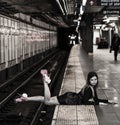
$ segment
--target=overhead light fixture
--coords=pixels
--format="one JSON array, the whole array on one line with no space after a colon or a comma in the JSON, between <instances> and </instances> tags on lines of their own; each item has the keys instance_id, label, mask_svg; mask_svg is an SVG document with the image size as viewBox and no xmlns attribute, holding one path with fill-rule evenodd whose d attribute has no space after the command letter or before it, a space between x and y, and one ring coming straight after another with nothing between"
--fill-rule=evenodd
<instances>
[{"instance_id":1,"label":"overhead light fixture","mask_svg":"<svg viewBox=\"0 0 120 125\"><path fill-rule=\"evenodd\" d=\"M85 6L87 2L87 0L82 0L82 5Z\"/></svg>"},{"instance_id":2,"label":"overhead light fixture","mask_svg":"<svg viewBox=\"0 0 120 125\"><path fill-rule=\"evenodd\" d=\"M115 27L115 23L113 21L110 25L113 27Z\"/></svg>"},{"instance_id":3,"label":"overhead light fixture","mask_svg":"<svg viewBox=\"0 0 120 125\"><path fill-rule=\"evenodd\" d=\"M79 22L81 20L81 16L79 16L78 18Z\"/></svg>"},{"instance_id":4,"label":"overhead light fixture","mask_svg":"<svg viewBox=\"0 0 120 125\"><path fill-rule=\"evenodd\" d=\"M103 19L107 19L107 15L106 14L103 18Z\"/></svg>"},{"instance_id":5,"label":"overhead light fixture","mask_svg":"<svg viewBox=\"0 0 120 125\"><path fill-rule=\"evenodd\" d=\"M66 4L64 0L62 0L63 2L66 13L67 14L68 14Z\"/></svg>"},{"instance_id":6,"label":"overhead light fixture","mask_svg":"<svg viewBox=\"0 0 120 125\"><path fill-rule=\"evenodd\" d=\"M119 17L117 16L113 16L115 17L109 17L110 22L111 21L115 21L119 20Z\"/></svg>"},{"instance_id":7,"label":"overhead light fixture","mask_svg":"<svg viewBox=\"0 0 120 125\"><path fill-rule=\"evenodd\" d=\"M83 10L83 6L81 4L80 9L80 15L83 15L84 11Z\"/></svg>"},{"instance_id":8,"label":"overhead light fixture","mask_svg":"<svg viewBox=\"0 0 120 125\"><path fill-rule=\"evenodd\" d=\"M59 0L56 0L56 1L58 4L63 14L64 16L65 14L65 13L61 5Z\"/></svg>"},{"instance_id":9,"label":"overhead light fixture","mask_svg":"<svg viewBox=\"0 0 120 125\"><path fill-rule=\"evenodd\" d=\"M74 19L73 22L76 23L79 21L76 19Z\"/></svg>"},{"instance_id":10,"label":"overhead light fixture","mask_svg":"<svg viewBox=\"0 0 120 125\"><path fill-rule=\"evenodd\" d=\"M95 3L92 1L89 2L91 6Z\"/></svg>"},{"instance_id":11,"label":"overhead light fixture","mask_svg":"<svg viewBox=\"0 0 120 125\"><path fill-rule=\"evenodd\" d=\"M103 22L109 23L110 21L108 17L107 19L103 19Z\"/></svg>"}]
</instances>

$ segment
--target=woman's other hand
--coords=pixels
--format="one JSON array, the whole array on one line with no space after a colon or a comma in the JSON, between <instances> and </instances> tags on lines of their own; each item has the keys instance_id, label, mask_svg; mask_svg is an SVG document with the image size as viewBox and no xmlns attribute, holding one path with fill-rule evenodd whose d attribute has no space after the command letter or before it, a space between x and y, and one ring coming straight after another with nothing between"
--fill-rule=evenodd
<instances>
[{"instance_id":1,"label":"woman's other hand","mask_svg":"<svg viewBox=\"0 0 120 125\"><path fill-rule=\"evenodd\" d=\"M113 100L108 100L108 103L111 104L116 104L118 103Z\"/></svg>"}]
</instances>

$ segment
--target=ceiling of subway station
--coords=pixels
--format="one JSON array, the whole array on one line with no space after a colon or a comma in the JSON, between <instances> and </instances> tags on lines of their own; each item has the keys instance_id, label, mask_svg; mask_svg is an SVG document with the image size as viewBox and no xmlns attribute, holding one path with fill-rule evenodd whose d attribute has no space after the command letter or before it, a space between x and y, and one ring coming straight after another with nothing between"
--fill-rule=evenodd
<instances>
[{"instance_id":1,"label":"ceiling of subway station","mask_svg":"<svg viewBox=\"0 0 120 125\"><path fill-rule=\"evenodd\" d=\"M60 21L62 22L60 23L69 24L67 25L71 24L72 19L73 21L75 10L77 15L81 1L82 0L67 0L63 2L62 0L59 0L60 3L63 10L63 12L61 9L58 3L57 4L57 0L1 0L0 3L0 8L1 12L3 12L12 15L10 14L15 14L20 12L26 14L27 14L34 18L44 19L56 23Z\"/></svg>"},{"instance_id":2,"label":"ceiling of subway station","mask_svg":"<svg viewBox=\"0 0 120 125\"><path fill-rule=\"evenodd\" d=\"M7 13L5 14L13 15L17 13L23 13L29 15L34 18L45 20L52 23L57 24L64 26L72 26L73 24L73 20L77 19L79 15L80 11L80 7L82 2L82 0L0 0L0 13ZM85 12L88 13L94 13L95 17L94 22L102 22L104 14L98 14L102 11L107 9L108 10L113 10L115 9L120 10L120 6L116 7L109 7L99 6L96 4L96 0L93 0L93 4L92 6L91 0L87 0L87 3L85 8ZM61 5L61 9L60 7Z\"/></svg>"}]
</instances>

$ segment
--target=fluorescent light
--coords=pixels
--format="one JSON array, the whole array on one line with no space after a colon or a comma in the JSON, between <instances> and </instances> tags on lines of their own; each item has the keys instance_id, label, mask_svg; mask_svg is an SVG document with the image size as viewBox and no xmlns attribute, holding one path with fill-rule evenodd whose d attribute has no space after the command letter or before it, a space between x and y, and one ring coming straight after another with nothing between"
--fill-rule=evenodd
<instances>
[{"instance_id":1,"label":"fluorescent light","mask_svg":"<svg viewBox=\"0 0 120 125\"><path fill-rule=\"evenodd\" d=\"M80 15L82 15L84 13L83 8L83 6L81 4L80 11Z\"/></svg>"},{"instance_id":2,"label":"fluorescent light","mask_svg":"<svg viewBox=\"0 0 120 125\"><path fill-rule=\"evenodd\" d=\"M82 5L85 6L87 1L88 0L82 0Z\"/></svg>"},{"instance_id":3,"label":"fluorescent light","mask_svg":"<svg viewBox=\"0 0 120 125\"><path fill-rule=\"evenodd\" d=\"M63 2L66 13L69 13L67 11L66 4L64 0L62 0Z\"/></svg>"},{"instance_id":4,"label":"fluorescent light","mask_svg":"<svg viewBox=\"0 0 120 125\"><path fill-rule=\"evenodd\" d=\"M64 16L65 14L65 13L59 1L60 0L56 0L56 1L58 4L63 14Z\"/></svg>"}]
</instances>

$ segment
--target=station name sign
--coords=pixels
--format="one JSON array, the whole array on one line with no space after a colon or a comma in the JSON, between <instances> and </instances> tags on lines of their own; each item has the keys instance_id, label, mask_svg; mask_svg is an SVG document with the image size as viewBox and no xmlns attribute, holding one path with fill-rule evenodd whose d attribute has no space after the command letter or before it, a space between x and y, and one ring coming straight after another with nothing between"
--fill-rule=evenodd
<instances>
[{"instance_id":1,"label":"station name sign","mask_svg":"<svg viewBox=\"0 0 120 125\"><path fill-rule=\"evenodd\" d=\"M120 6L120 0L101 0L97 3L100 3L101 6Z\"/></svg>"}]
</instances>

